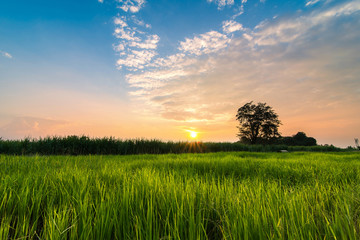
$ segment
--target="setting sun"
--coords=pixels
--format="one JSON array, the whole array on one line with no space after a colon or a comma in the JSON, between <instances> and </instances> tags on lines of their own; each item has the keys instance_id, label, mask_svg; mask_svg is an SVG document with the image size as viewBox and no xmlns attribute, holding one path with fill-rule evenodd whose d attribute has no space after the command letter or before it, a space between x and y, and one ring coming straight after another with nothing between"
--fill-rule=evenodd
<instances>
[{"instance_id":1,"label":"setting sun","mask_svg":"<svg viewBox=\"0 0 360 240\"><path fill-rule=\"evenodd\" d=\"M197 136L197 132L191 131L190 130L190 134L191 138L196 138Z\"/></svg>"}]
</instances>

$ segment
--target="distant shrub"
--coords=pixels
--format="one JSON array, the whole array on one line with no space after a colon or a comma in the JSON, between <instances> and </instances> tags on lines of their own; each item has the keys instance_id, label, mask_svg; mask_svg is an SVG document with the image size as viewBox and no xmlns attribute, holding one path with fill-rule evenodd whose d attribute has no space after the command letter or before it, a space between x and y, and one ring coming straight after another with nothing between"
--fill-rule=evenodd
<instances>
[{"instance_id":1,"label":"distant shrub","mask_svg":"<svg viewBox=\"0 0 360 240\"><path fill-rule=\"evenodd\" d=\"M276 143L278 144L282 144L290 146L316 146L317 144L317 142L315 138L311 137L307 137L305 133L303 132L298 132L298 133L294 135L291 137L281 137L277 139Z\"/></svg>"}]
</instances>

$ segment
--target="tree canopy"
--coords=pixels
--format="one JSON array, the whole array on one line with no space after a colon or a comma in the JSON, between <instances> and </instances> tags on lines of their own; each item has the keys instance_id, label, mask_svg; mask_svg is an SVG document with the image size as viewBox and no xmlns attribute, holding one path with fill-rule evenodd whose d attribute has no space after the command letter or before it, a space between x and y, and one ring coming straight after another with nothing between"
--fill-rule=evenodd
<instances>
[{"instance_id":1,"label":"tree canopy","mask_svg":"<svg viewBox=\"0 0 360 240\"><path fill-rule=\"evenodd\" d=\"M277 143L280 144L284 144L290 146L316 146L317 144L317 142L315 138L306 136L307 135L303 132L298 132L298 133L290 137L282 137L278 139Z\"/></svg>"},{"instance_id":2,"label":"tree canopy","mask_svg":"<svg viewBox=\"0 0 360 240\"><path fill-rule=\"evenodd\" d=\"M278 116L270 106L266 105L266 103L261 103L255 104L251 101L238 109L236 116L236 118L240 123L238 127L239 131L238 136L242 142L254 144L258 143L260 139L263 140L268 141L274 138L280 137L280 133L278 132L278 128L281 122L278 118Z\"/></svg>"}]
</instances>

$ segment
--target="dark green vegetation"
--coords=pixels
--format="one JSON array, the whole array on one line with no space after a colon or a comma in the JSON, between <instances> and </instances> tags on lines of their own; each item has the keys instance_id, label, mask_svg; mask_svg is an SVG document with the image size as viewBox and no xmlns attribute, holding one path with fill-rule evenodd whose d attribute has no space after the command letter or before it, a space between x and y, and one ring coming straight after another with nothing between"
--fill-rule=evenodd
<instances>
[{"instance_id":1,"label":"dark green vegetation","mask_svg":"<svg viewBox=\"0 0 360 240\"><path fill-rule=\"evenodd\" d=\"M279 145L292 146L316 146L318 142L314 138L305 136L307 135L303 132L299 132L292 136L283 136L279 133L278 129L281 124L279 117L272 108L265 103L258 103L254 105L252 101L247 103L238 109L236 116L236 120L240 121L238 127L239 131L238 135L240 143L249 144Z\"/></svg>"},{"instance_id":2,"label":"dark green vegetation","mask_svg":"<svg viewBox=\"0 0 360 240\"><path fill-rule=\"evenodd\" d=\"M266 142L270 142L275 139L281 136L278 130L281 122L278 118L278 116L272 108L265 103L261 103L255 104L251 101L238 109L236 116L236 120L240 122L238 127L239 131L238 136L241 142L253 144L257 144L261 141Z\"/></svg>"},{"instance_id":3,"label":"dark green vegetation","mask_svg":"<svg viewBox=\"0 0 360 240\"><path fill-rule=\"evenodd\" d=\"M164 142L157 140L146 140L142 139L130 140L122 140L114 138L91 138L84 136L69 136L65 137L50 137L37 139L11 140L0 140L0 154L25 155L33 154L48 155L77 155L100 154L105 155L112 154L117 155L140 154L155 154L178 153L199 153L239 151L262 152L275 152L280 150L297 151L314 151L318 152L341 151L345 151L333 146L288 146L283 144L275 145L250 145L239 143L223 143L201 142Z\"/></svg>"},{"instance_id":4,"label":"dark green vegetation","mask_svg":"<svg viewBox=\"0 0 360 240\"><path fill-rule=\"evenodd\" d=\"M275 140L276 143L278 144L282 144L290 146L316 146L317 144L317 140L311 137L307 137L305 133L303 132L298 132L298 133L290 137L281 137Z\"/></svg>"},{"instance_id":5,"label":"dark green vegetation","mask_svg":"<svg viewBox=\"0 0 360 240\"><path fill-rule=\"evenodd\" d=\"M0 155L0 239L256 239L360 239L360 153L261 153L237 152L228 153L113 156L18 156Z\"/></svg>"}]
</instances>

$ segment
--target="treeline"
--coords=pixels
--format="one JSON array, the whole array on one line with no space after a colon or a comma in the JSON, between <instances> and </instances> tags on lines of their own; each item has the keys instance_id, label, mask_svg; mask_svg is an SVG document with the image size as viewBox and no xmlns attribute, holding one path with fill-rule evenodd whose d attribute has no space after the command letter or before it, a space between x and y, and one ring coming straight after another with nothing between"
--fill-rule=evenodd
<instances>
[{"instance_id":1,"label":"treeline","mask_svg":"<svg viewBox=\"0 0 360 240\"><path fill-rule=\"evenodd\" d=\"M344 150L333 146L300 146L274 145L249 145L238 142L233 143L225 142L173 142L171 141L165 142L157 140L135 139L131 140L123 140L111 137L99 138L90 138L86 136L78 136L56 137L57 136L37 139L32 139L28 138L21 140L2 140L0 137L0 154L23 155L39 154L42 155L86 155L90 154L113 155L146 154L188 153L228 152L233 151L268 152L274 152L282 150L295 151L311 151L318 152L341 151Z\"/></svg>"},{"instance_id":2,"label":"treeline","mask_svg":"<svg viewBox=\"0 0 360 240\"><path fill-rule=\"evenodd\" d=\"M317 146L317 142L315 138L311 137L309 137L303 132L298 132L298 133L292 136L282 136L270 138L264 138L260 137L256 140L258 144L269 145L277 145L298 146ZM243 138L239 141L245 144L251 144L251 140L244 138Z\"/></svg>"}]
</instances>

